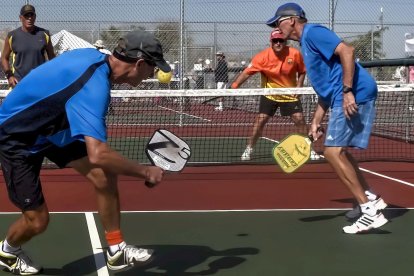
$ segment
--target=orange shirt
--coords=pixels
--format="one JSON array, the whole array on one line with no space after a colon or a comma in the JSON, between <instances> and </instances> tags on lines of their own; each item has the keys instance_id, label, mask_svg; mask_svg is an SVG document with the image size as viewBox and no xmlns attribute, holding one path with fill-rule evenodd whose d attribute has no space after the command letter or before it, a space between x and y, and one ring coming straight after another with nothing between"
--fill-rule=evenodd
<instances>
[{"instance_id":1,"label":"orange shirt","mask_svg":"<svg viewBox=\"0 0 414 276\"><path fill-rule=\"evenodd\" d=\"M263 88L297 87L297 82L298 74L305 73L306 71L302 55L297 49L287 46L282 51L280 57L276 56L272 48L270 47L260 52L253 57L252 61L244 71L247 75L252 75L258 72L261 72L261 84ZM270 95L266 97L272 100L280 102L290 102L297 101L297 98L286 95Z\"/></svg>"}]
</instances>

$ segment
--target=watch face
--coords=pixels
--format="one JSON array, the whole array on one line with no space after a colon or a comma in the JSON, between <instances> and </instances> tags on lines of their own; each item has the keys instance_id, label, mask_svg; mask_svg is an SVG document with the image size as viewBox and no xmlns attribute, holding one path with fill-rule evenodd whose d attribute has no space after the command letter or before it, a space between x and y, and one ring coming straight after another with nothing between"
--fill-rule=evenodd
<instances>
[{"instance_id":1,"label":"watch face","mask_svg":"<svg viewBox=\"0 0 414 276\"><path fill-rule=\"evenodd\" d=\"M350 87L344 86L343 89L343 93L348 93L352 91L352 88Z\"/></svg>"}]
</instances>

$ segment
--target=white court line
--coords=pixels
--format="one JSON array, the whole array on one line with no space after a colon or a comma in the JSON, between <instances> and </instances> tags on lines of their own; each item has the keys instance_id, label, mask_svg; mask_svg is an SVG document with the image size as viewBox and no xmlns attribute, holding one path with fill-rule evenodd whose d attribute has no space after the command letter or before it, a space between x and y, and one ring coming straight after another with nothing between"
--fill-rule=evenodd
<instances>
[{"instance_id":1,"label":"white court line","mask_svg":"<svg viewBox=\"0 0 414 276\"><path fill-rule=\"evenodd\" d=\"M414 187L414 184L406 181L395 178L382 174L376 172L360 167L359 166L360 170L361 170L368 173L381 177L397 182L398 182L405 185L412 187Z\"/></svg>"},{"instance_id":2,"label":"white court line","mask_svg":"<svg viewBox=\"0 0 414 276\"><path fill-rule=\"evenodd\" d=\"M159 108L174 112L176 113L185 115L191 117L199 119L206 121L211 122L211 120L203 118L204 117L201 117L193 115L183 112L182 112L172 109L160 106L158 106Z\"/></svg>"},{"instance_id":3,"label":"white court line","mask_svg":"<svg viewBox=\"0 0 414 276\"><path fill-rule=\"evenodd\" d=\"M396 182L412 187L414 187L414 183L412 183L396 178L391 177L386 175L375 172L361 167L359 167L360 170L383 178ZM279 143L279 141L275 140L265 137L260 137L262 138L269 141L276 143ZM323 158L325 157L323 155L319 155Z\"/></svg>"},{"instance_id":4,"label":"white court line","mask_svg":"<svg viewBox=\"0 0 414 276\"><path fill-rule=\"evenodd\" d=\"M122 214L147 213L228 213L251 212L304 212L311 211L309 212L316 211L347 211L353 209L351 208L305 208L299 209L301 208L295 209L292 208L288 209L280 209L274 208L276 209L227 209L205 210L156 210L134 211L121 211ZM414 210L414 207L387 207L387 210ZM49 212L52 214L87 214L84 212ZM17 212L0 212L0 215L9 215L22 214ZM106 262L103 256L103 262L106 263ZM101 274L106 276L108 274ZM98 245L97 248L101 248ZM89 214L93 214L92 212ZM103 252L102 250L99 251Z\"/></svg>"},{"instance_id":5,"label":"white court line","mask_svg":"<svg viewBox=\"0 0 414 276\"><path fill-rule=\"evenodd\" d=\"M100 240L93 213L91 212L86 212L85 215L89 232L92 248L94 255L98 276L109 276L109 273L107 268L105 259L104 254Z\"/></svg>"}]
</instances>

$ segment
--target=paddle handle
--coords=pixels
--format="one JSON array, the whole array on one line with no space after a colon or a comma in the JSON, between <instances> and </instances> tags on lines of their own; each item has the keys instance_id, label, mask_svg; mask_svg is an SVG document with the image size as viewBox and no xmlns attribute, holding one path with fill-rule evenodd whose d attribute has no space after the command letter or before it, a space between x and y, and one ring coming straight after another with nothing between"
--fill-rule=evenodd
<instances>
[{"instance_id":1,"label":"paddle handle","mask_svg":"<svg viewBox=\"0 0 414 276\"><path fill-rule=\"evenodd\" d=\"M317 129L317 133L320 133L322 136L325 132L325 131L323 127L318 127ZM312 135L308 135L308 138L312 141L310 142L314 142L314 139Z\"/></svg>"},{"instance_id":2,"label":"paddle handle","mask_svg":"<svg viewBox=\"0 0 414 276\"><path fill-rule=\"evenodd\" d=\"M145 181L145 186L149 188L151 188L155 187L155 184L148 181Z\"/></svg>"}]
</instances>

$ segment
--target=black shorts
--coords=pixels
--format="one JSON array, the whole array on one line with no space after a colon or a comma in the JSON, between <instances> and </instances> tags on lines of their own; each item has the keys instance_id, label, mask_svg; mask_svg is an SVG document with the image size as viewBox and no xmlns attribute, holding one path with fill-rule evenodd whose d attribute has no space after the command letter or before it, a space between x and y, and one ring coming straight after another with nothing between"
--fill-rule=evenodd
<instances>
[{"instance_id":1,"label":"black shorts","mask_svg":"<svg viewBox=\"0 0 414 276\"><path fill-rule=\"evenodd\" d=\"M262 113L270 116L274 116L278 108L280 108L281 117L282 116L290 116L296 113L302 113L303 111L302 105L300 100L293 102L279 102L271 100L264 96L260 96L259 113Z\"/></svg>"},{"instance_id":2,"label":"black shorts","mask_svg":"<svg viewBox=\"0 0 414 276\"><path fill-rule=\"evenodd\" d=\"M42 191L41 182L39 177L44 157L53 162L61 168L66 166L70 162L81 158L87 156L86 146L84 142L77 141L61 148L53 145L40 153L32 154L28 154L27 150L4 150L0 146L0 158L1 166L6 184L9 198L14 205L23 211L34 210L44 203L44 197Z\"/></svg>"}]
</instances>

